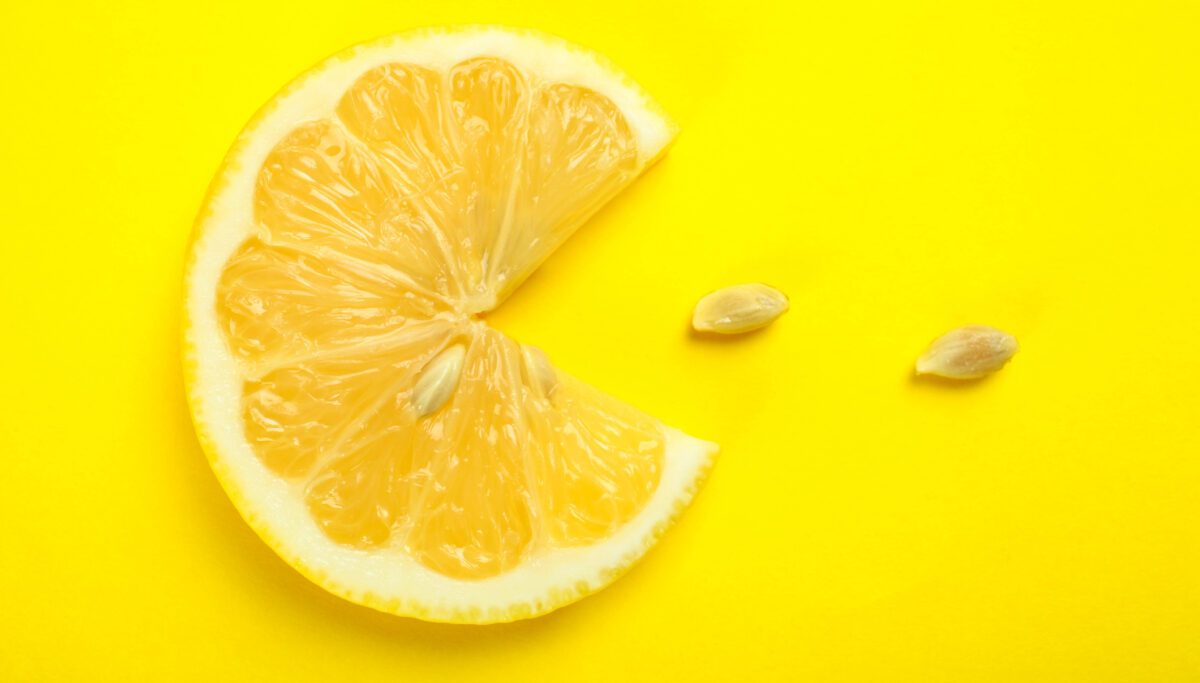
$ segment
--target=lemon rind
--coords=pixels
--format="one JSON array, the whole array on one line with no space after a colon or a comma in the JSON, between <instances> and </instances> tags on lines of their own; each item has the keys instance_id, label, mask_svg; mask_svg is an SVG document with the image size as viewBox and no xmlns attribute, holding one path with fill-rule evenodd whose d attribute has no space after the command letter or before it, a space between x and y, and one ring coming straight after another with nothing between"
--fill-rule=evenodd
<instances>
[{"instance_id":1,"label":"lemon rind","mask_svg":"<svg viewBox=\"0 0 1200 683\"><path fill-rule=\"evenodd\" d=\"M244 519L277 554L314 583L353 602L393 614L454 623L505 622L546 613L605 587L629 569L661 536L693 498L715 458L717 446L664 427L667 442L664 471L658 490L639 514L610 538L590 546L548 552L503 575L477 581L454 580L426 569L402 553L353 550L326 538L285 482L274 475L255 456L240 429L239 402L241 388L236 363L220 335L215 312L215 286L224 263L250 232L254 178L274 143L301 121L330 115L334 103L359 74L381 63L408 60L442 68L477 55L498 56L549 79L580 84L606 95L621 108L638 140L640 156L648 165L664 154L678 127L643 89L603 56L537 31L490 26L417 29L356 46L324 61L292 81L255 114L230 149L207 192L190 241L185 283L184 326L184 370L188 401L199 438L214 473Z\"/></svg>"}]
</instances>

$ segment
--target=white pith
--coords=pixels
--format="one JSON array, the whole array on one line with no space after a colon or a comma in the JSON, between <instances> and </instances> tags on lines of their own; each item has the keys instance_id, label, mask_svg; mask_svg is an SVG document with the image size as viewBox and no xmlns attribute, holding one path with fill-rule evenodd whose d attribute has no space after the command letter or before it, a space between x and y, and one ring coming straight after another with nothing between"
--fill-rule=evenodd
<instances>
[{"instance_id":1,"label":"white pith","mask_svg":"<svg viewBox=\"0 0 1200 683\"><path fill-rule=\"evenodd\" d=\"M537 615L606 586L642 555L690 500L717 450L715 445L663 426L666 444L661 484L641 512L612 536L594 545L540 552L515 569L489 579L468 581L450 578L423 567L399 549L357 550L333 541L321 531L293 486L263 465L244 437L241 420L242 373L221 332L216 314L216 290L221 271L236 248L251 234L255 180L262 163L275 144L301 122L329 116L342 94L365 71L387 62L411 62L442 69L475 56L495 56L548 80L584 85L608 97L620 108L637 138L640 159L644 165L658 156L674 136L674 128L638 86L595 55L554 38L530 32L486 27L444 31L417 31L356 48L323 63L292 84L249 124L232 150L196 228L188 274L186 298L186 359L192 412L214 470L247 521L288 562L329 591L385 611L436 620L484 623Z\"/></svg>"}]
</instances>

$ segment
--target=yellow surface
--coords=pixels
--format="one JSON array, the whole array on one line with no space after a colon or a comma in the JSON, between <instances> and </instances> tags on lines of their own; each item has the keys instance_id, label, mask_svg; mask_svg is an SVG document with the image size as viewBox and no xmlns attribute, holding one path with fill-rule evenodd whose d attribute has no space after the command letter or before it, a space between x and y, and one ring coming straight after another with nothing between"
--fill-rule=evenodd
<instances>
[{"instance_id":1,"label":"yellow surface","mask_svg":"<svg viewBox=\"0 0 1200 683\"><path fill-rule=\"evenodd\" d=\"M1200 8L1194 3L894 3L729 4L569 3L335 3L226 2L110 7L108 3L6 3L0 11L0 53L6 66L0 182L3 418L0 680L457 680L1194 681L1200 674L1200 359L1196 257L1200 250L1200 100L1196 93ZM492 318L500 329L543 346L565 369L725 449L708 485L674 531L625 578L593 597L541 619L496 627L446 627L379 615L325 594L279 561L234 513L196 446L182 396L178 335L184 243L207 182L242 122L285 81L323 56L362 39L415 25L479 20L539 27L609 54L654 93L685 128L671 155L573 239ZM1023 350L997 377L968 386L911 378L911 362L933 336L964 322L988 323L1015 333ZM709 289L747 279L771 282L791 295L792 311L766 332L730 341L696 340L685 332L692 302Z\"/></svg>"}]
</instances>

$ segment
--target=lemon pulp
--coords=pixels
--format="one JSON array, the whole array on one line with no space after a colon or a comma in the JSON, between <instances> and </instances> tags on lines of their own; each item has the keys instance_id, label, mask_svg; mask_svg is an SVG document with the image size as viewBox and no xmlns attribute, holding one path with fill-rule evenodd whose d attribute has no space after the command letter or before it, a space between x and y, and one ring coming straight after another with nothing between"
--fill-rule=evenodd
<instances>
[{"instance_id":1,"label":"lemon pulp","mask_svg":"<svg viewBox=\"0 0 1200 683\"><path fill-rule=\"evenodd\" d=\"M242 371L241 414L245 436L261 462L289 483L327 537L350 548L398 548L427 568L451 578L480 579L499 575L550 549L589 544L612 534L641 510L658 486L664 460L664 430L658 422L558 371L551 391L531 376L520 345L480 321L477 315L495 307L592 213L635 177L644 165L629 125L613 101L585 87L542 80L499 58L479 56L444 70L393 62L369 69L342 95L332 115L298 124L272 149L257 175L254 191L254 231L222 269L216 297L219 326ZM415 375L440 351L457 342L468 348L456 390L449 402L431 415L419 418L410 404Z\"/></svg>"}]
</instances>

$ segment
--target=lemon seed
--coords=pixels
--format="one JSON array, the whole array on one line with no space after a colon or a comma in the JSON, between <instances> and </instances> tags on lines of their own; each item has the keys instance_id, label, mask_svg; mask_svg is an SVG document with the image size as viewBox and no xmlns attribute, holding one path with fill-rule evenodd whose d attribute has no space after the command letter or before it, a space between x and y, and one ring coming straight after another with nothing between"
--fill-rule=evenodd
<instances>
[{"instance_id":1,"label":"lemon seed","mask_svg":"<svg viewBox=\"0 0 1200 683\"><path fill-rule=\"evenodd\" d=\"M932 374L955 379L971 379L985 376L1001 368L1019 349L1017 341L1010 333L985 325L967 325L949 331L937 338L917 360L916 368L917 374Z\"/></svg>"},{"instance_id":2,"label":"lemon seed","mask_svg":"<svg viewBox=\"0 0 1200 683\"><path fill-rule=\"evenodd\" d=\"M419 417L430 415L442 407L452 395L457 385L461 373L466 350L462 344L455 344L442 351L422 371L415 383L412 392L412 404Z\"/></svg>"},{"instance_id":3,"label":"lemon seed","mask_svg":"<svg viewBox=\"0 0 1200 683\"><path fill-rule=\"evenodd\" d=\"M724 334L739 334L764 327L780 317L789 307L788 297L779 290L760 283L751 283L727 287L708 294L699 300L694 310L692 324L695 330L703 332L714 332Z\"/></svg>"}]
</instances>

